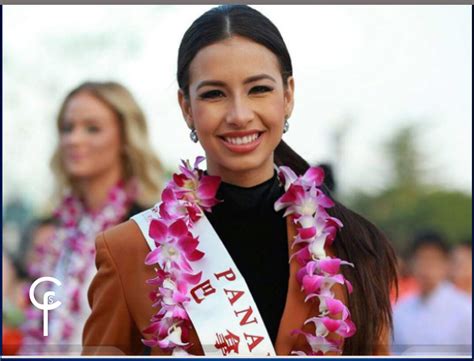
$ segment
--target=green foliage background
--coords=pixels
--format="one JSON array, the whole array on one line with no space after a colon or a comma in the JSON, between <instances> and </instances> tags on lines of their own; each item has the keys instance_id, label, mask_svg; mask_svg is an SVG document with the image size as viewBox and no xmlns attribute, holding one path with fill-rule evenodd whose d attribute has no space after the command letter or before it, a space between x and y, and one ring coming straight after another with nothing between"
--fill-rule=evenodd
<instances>
[{"instance_id":1,"label":"green foliage background","mask_svg":"<svg viewBox=\"0 0 474 361\"><path fill-rule=\"evenodd\" d=\"M472 240L472 195L447 189L439 185L428 183L423 175L422 165L423 157L418 150L416 142L417 128L412 126L400 130L386 146L393 173L393 180L385 189L376 194L355 193L346 201L352 208L365 216L385 232L399 252L405 251L416 232L425 229L433 229L442 233L451 245L467 239Z\"/></svg>"}]
</instances>

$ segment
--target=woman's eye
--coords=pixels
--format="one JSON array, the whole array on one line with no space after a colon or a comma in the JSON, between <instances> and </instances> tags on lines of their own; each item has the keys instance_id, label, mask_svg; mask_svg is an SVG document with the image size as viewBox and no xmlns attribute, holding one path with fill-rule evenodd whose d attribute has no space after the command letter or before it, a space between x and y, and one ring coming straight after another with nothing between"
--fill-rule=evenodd
<instances>
[{"instance_id":1,"label":"woman's eye","mask_svg":"<svg viewBox=\"0 0 474 361\"><path fill-rule=\"evenodd\" d=\"M60 133L68 133L72 132L73 128L74 127L70 124L62 124L60 128Z\"/></svg>"},{"instance_id":2,"label":"woman's eye","mask_svg":"<svg viewBox=\"0 0 474 361\"><path fill-rule=\"evenodd\" d=\"M222 91L218 90L210 90L212 91L208 91L200 95L201 98L204 99L212 99L219 98L224 96L224 94Z\"/></svg>"},{"instance_id":3,"label":"woman's eye","mask_svg":"<svg viewBox=\"0 0 474 361\"><path fill-rule=\"evenodd\" d=\"M100 132L100 128L96 126L92 125L88 126L87 127L87 131L90 133L96 133Z\"/></svg>"},{"instance_id":4,"label":"woman's eye","mask_svg":"<svg viewBox=\"0 0 474 361\"><path fill-rule=\"evenodd\" d=\"M256 86L252 88L251 87L250 93L257 94L269 92L273 90L273 88L266 86Z\"/></svg>"}]
</instances>

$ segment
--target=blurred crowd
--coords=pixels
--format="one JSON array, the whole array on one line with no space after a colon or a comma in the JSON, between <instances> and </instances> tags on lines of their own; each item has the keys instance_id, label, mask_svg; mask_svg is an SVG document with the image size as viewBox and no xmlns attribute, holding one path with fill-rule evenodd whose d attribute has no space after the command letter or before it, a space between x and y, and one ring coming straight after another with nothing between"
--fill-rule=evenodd
<instances>
[{"instance_id":1,"label":"blurred crowd","mask_svg":"<svg viewBox=\"0 0 474 361\"><path fill-rule=\"evenodd\" d=\"M472 240L467 240L449 248L446 238L432 229L416 233L410 248L404 256L399 256L399 279L398 298L395 289L392 296L394 330L393 335L392 350L393 354L412 355L469 355L472 351Z\"/></svg>"},{"instance_id":2,"label":"blurred crowd","mask_svg":"<svg viewBox=\"0 0 474 361\"><path fill-rule=\"evenodd\" d=\"M86 294L89 282L94 274L94 239L98 233L128 218L153 204L157 199L164 177L160 162L151 150L144 116L131 94L121 84L109 83L84 83L69 93L60 107L57 123L58 146L51 163L57 182L58 208L48 216L31 220L31 211L18 200L11 202L4 213L3 226L3 277L2 342L4 355L54 353L80 354L81 332L88 309ZM410 248L399 254L399 269L398 292L393 289L392 296L394 329L392 347L393 354L467 354L471 352L472 323L472 238L454 245L435 230L414 231ZM33 281L40 276L53 276L61 280L64 286L61 290L52 288L64 299L63 311L51 313L50 333L56 335L46 345L41 333L42 311L32 307L29 297L29 289ZM336 192L336 184L330 164L321 164L326 173L326 186L332 192Z\"/></svg>"}]
</instances>

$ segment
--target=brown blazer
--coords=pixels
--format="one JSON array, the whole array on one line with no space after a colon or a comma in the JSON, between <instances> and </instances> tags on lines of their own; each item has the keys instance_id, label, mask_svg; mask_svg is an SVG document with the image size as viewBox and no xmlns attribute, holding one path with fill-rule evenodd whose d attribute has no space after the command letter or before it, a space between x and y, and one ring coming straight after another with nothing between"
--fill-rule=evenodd
<instances>
[{"instance_id":1,"label":"brown blazer","mask_svg":"<svg viewBox=\"0 0 474 361\"><path fill-rule=\"evenodd\" d=\"M157 312L148 296L153 288L145 283L146 280L154 277L153 267L143 264L149 248L140 230L134 221L127 221L100 234L96 240L96 266L98 271L89 288L88 297L92 311L85 325L83 335L83 355L143 355L145 348L140 339L150 337L141 332L149 325L150 318ZM286 303L274 347L277 355L289 355L292 350L309 350L303 335L292 336L291 331L302 327L305 320L316 315L318 308L314 303L306 303L295 276L298 269L297 261L293 259L290 265L290 273ZM190 341L194 345L188 350L191 354L204 355L195 330L191 329ZM389 354L388 344L388 331L384 333L375 354ZM340 287L335 289L336 297L344 302L348 299L344 286L336 285ZM287 224L289 244L295 234L295 227L288 220ZM151 355L170 355L156 347L151 350ZM310 324L303 329L314 332L314 327ZM329 248L327 253L332 254Z\"/></svg>"}]
</instances>

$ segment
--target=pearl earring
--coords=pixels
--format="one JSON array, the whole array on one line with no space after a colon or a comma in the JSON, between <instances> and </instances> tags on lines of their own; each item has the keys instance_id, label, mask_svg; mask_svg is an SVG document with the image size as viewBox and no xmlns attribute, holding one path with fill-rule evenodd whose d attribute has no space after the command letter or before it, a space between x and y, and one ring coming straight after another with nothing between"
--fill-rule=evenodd
<instances>
[{"instance_id":1,"label":"pearl earring","mask_svg":"<svg viewBox=\"0 0 474 361\"><path fill-rule=\"evenodd\" d=\"M289 123L287 119L287 117L285 117L285 120L283 129L283 133L286 133L288 131L289 127Z\"/></svg>"},{"instance_id":2,"label":"pearl earring","mask_svg":"<svg viewBox=\"0 0 474 361\"><path fill-rule=\"evenodd\" d=\"M195 143L199 142L198 141L198 137L197 134L196 129L192 129L190 133L190 139Z\"/></svg>"}]
</instances>

